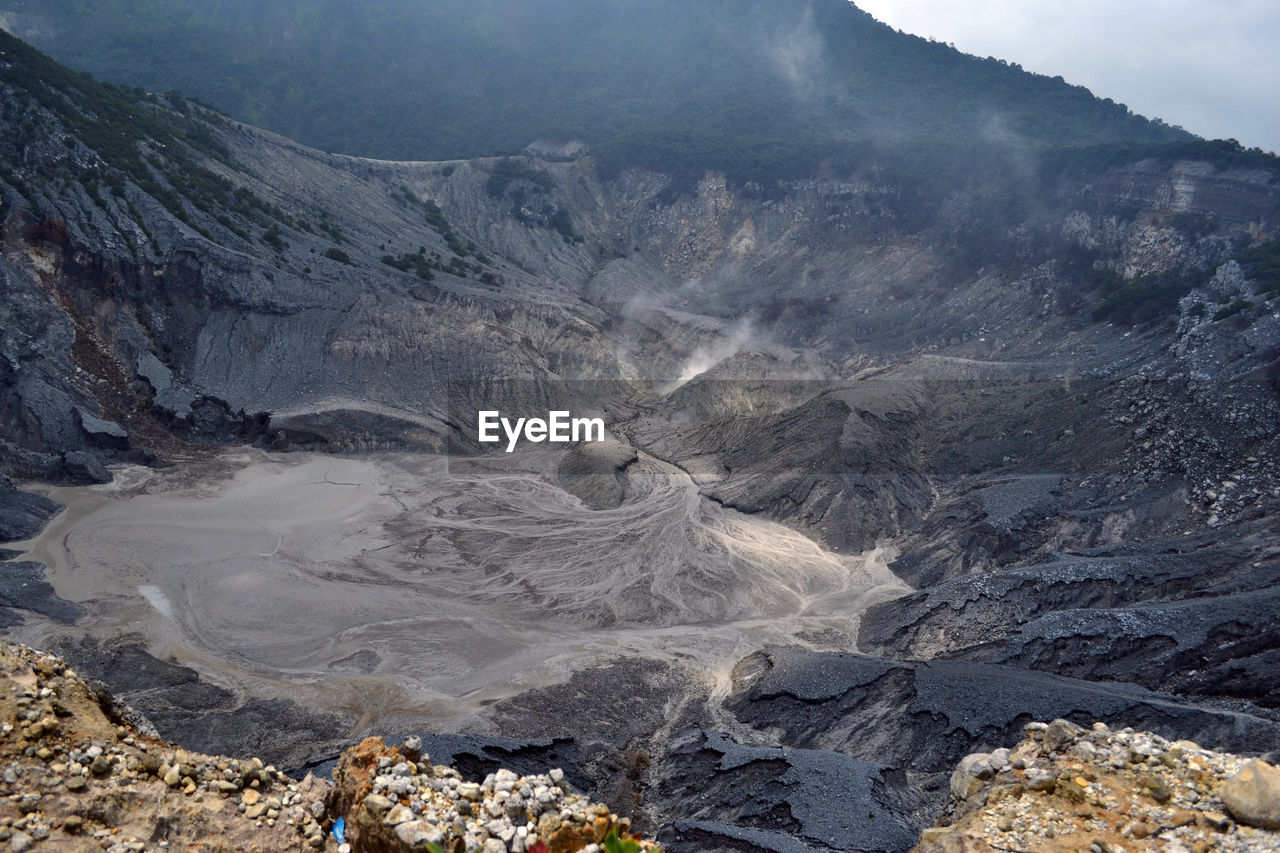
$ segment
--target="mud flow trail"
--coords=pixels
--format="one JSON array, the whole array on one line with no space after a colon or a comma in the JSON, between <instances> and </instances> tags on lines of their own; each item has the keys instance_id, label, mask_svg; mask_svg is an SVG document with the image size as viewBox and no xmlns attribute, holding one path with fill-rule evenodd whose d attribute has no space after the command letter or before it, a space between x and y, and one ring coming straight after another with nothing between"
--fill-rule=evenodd
<instances>
[{"instance_id":1,"label":"mud flow trail","mask_svg":"<svg viewBox=\"0 0 1280 853\"><path fill-rule=\"evenodd\" d=\"M211 680L262 695L285 695L321 709L359 711L372 723L383 713L414 714L444 727L465 718L487 700L559 680L592 663L623 654L676 660L705 672L716 689L726 689L729 670L740 657L770 641L850 648L858 615L867 605L905 591L878 554L837 556L787 528L707 502L683 471L645 456L630 468L628 497L617 509L593 510L554 483L554 454L518 454L498 462L411 455L350 458L239 451L161 472L124 468L110 486L47 490L68 509L26 548L30 558L48 563L48 578L60 596L82 604L88 612L75 629L99 638L140 634L154 655L193 666Z\"/></svg>"}]
</instances>

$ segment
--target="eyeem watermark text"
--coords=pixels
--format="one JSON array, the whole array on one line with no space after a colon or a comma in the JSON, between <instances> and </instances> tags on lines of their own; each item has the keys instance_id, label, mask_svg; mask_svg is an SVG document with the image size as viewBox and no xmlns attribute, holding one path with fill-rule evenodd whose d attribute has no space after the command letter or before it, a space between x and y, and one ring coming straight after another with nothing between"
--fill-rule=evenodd
<instances>
[{"instance_id":1,"label":"eyeem watermark text","mask_svg":"<svg viewBox=\"0 0 1280 853\"><path fill-rule=\"evenodd\" d=\"M604 441L605 432L604 420L600 418L574 418L568 410L549 411L547 418L519 418L513 421L495 410L478 411L478 441L482 443L495 443L502 440L499 429L504 433L507 441L506 452L513 452L520 438L536 444L545 441L557 443Z\"/></svg>"}]
</instances>

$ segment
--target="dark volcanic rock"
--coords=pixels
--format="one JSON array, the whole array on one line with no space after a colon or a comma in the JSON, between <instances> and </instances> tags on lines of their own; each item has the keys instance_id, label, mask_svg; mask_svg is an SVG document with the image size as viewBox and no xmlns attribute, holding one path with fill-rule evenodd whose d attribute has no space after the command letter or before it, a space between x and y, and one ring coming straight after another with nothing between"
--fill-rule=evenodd
<instances>
[{"instance_id":1,"label":"dark volcanic rock","mask_svg":"<svg viewBox=\"0 0 1280 853\"><path fill-rule=\"evenodd\" d=\"M1080 501L1078 492L1065 499L1060 488L1063 479L1060 474L982 477L947 488L918 529L902 543L903 553L890 564L894 573L913 586L921 588L975 571L987 570L1030 559L1049 536L1041 529L1043 522Z\"/></svg>"},{"instance_id":2,"label":"dark volcanic rock","mask_svg":"<svg viewBox=\"0 0 1280 853\"><path fill-rule=\"evenodd\" d=\"M109 684L116 693L123 695L146 690L167 690L173 688L188 688L200 682L198 674L190 668L162 661L147 653L139 640L125 637L101 643L88 640L78 642L64 641L58 645L58 652L93 677Z\"/></svg>"},{"instance_id":3,"label":"dark volcanic rock","mask_svg":"<svg viewBox=\"0 0 1280 853\"><path fill-rule=\"evenodd\" d=\"M689 697L702 698L706 694L695 674L659 661L635 658L625 658L606 665L576 672L563 684L528 691L495 704L486 715L497 731L518 732L521 736L540 738L570 736L581 743L595 741L627 746L672 722L664 706ZM617 697L627 695L646 696L644 703L620 702Z\"/></svg>"},{"instance_id":4,"label":"dark volcanic rock","mask_svg":"<svg viewBox=\"0 0 1280 853\"><path fill-rule=\"evenodd\" d=\"M1063 480L1060 474L1024 475L1000 479L975 489L974 494L979 500L987 521L997 532L1008 534L1024 526L1030 518L1043 513L1055 503L1054 497Z\"/></svg>"},{"instance_id":5,"label":"dark volcanic rock","mask_svg":"<svg viewBox=\"0 0 1280 853\"><path fill-rule=\"evenodd\" d=\"M1133 531L1126 539L1157 539L1180 521L1187 525L1183 484L1175 480L1151 484L1112 482L1106 478L1065 478L1059 474L1043 475L1012 474L964 479L940 489L942 496L919 528L901 542L901 555L890 565L895 574L916 588L933 586L970 573L997 571L1008 567L1056 560L1060 551L1088 552L1114 546L1118 531ZM1156 541L1151 544L1160 551L1185 549L1165 546ZM1127 492L1117 500L1116 489Z\"/></svg>"},{"instance_id":6,"label":"dark volcanic rock","mask_svg":"<svg viewBox=\"0 0 1280 853\"><path fill-rule=\"evenodd\" d=\"M1275 617L1280 610L1280 588L1167 603L1148 603L1128 608L1055 611L1029 621L1004 638L954 653L967 659L1008 663L1080 678L1134 682L1155 689L1183 694L1238 697L1272 708L1280 708L1280 625Z\"/></svg>"},{"instance_id":7,"label":"dark volcanic rock","mask_svg":"<svg viewBox=\"0 0 1280 853\"><path fill-rule=\"evenodd\" d=\"M63 454L63 460L67 480L74 484L94 484L111 482L112 477L102 460L98 456L86 451L69 451Z\"/></svg>"},{"instance_id":8,"label":"dark volcanic rock","mask_svg":"<svg viewBox=\"0 0 1280 853\"><path fill-rule=\"evenodd\" d=\"M44 496L12 488L6 478L4 483L0 485L0 542L24 540L37 534L51 518L61 510L61 505Z\"/></svg>"},{"instance_id":9,"label":"dark volcanic rock","mask_svg":"<svg viewBox=\"0 0 1280 853\"><path fill-rule=\"evenodd\" d=\"M76 407L75 412L81 428L90 444L99 448L123 451L129 449L129 432L116 423L99 418L80 407Z\"/></svg>"},{"instance_id":10,"label":"dark volcanic rock","mask_svg":"<svg viewBox=\"0 0 1280 853\"><path fill-rule=\"evenodd\" d=\"M55 621L68 624L75 622L84 611L80 606L57 596L52 586L44 578L44 565L38 562L0 562L0 624L0 628L22 622L21 614L12 610L25 610L41 614Z\"/></svg>"},{"instance_id":11,"label":"dark volcanic rock","mask_svg":"<svg viewBox=\"0 0 1280 853\"><path fill-rule=\"evenodd\" d=\"M161 419L174 433L193 440L218 443L224 443L236 441L253 442L265 432L269 421L268 415L264 413L249 414L243 409L236 411L224 400L208 395L200 395L191 401L186 411L181 413L160 409L156 410Z\"/></svg>"},{"instance_id":12,"label":"dark volcanic rock","mask_svg":"<svg viewBox=\"0 0 1280 853\"><path fill-rule=\"evenodd\" d=\"M366 452L385 450L408 450L439 451L444 439L424 428L423 423L371 412L349 409L336 409L319 412L271 418L269 427L261 441L272 449L281 451Z\"/></svg>"},{"instance_id":13,"label":"dark volcanic rock","mask_svg":"<svg viewBox=\"0 0 1280 853\"><path fill-rule=\"evenodd\" d=\"M664 828L658 837L667 850L703 853L820 853L824 848L806 844L785 833L746 828L723 822L713 821L679 820Z\"/></svg>"},{"instance_id":14,"label":"dark volcanic rock","mask_svg":"<svg viewBox=\"0 0 1280 853\"><path fill-rule=\"evenodd\" d=\"M881 660L853 654L814 653L792 648L771 648L752 659L748 675L725 705L739 718L789 746L830 750L920 771L945 772L967 753L992 749L1017 740L1026 721L1060 718L1147 729L1174 739L1187 738L1217 748L1248 752L1280 749L1280 723L1250 708L1226 711L1129 684L1091 682L1006 666L958 661L915 663Z\"/></svg>"},{"instance_id":15,"label":"dark volcanic rock","mask_svg":"<svg viewBox=\"0 0 1280 853\"><path fill-rule=\"evenodd\" d=\"M861 617L859 646L870 653L912 658L921 658L991 640L1044 613L1056 610L1114 606L1138 601L1189 597L1216 585L1244 555L1225 549L1207 549L1185 553L1161 553L1124 556L1066 557L1050 562L996 572L965 575L912 594L873 606Z\"/></svg>"},{"instance_id":16,"label":"dark volcanic rock","mask_svg":"<svg viewBox=\"0 0 1280 853\"><path fill-rule=\"evenodd\" d=\"M336 715L312 712L287 699L244 699L226 689L204 682L195 670L160 660L149 654L138 639L124 636L101 642L90 639L60 642L56 650L82 674L104 682L115 696L145 716L162 736L188 749L245 757L256 755L279 766L302 767L310 758L328 751L335 755L349 742L353 721Z\"/></svg>"},{"instance_id":17,"label":"dark volcanic rock","mask_svg":"<svg viewBox=\"0 0 1280 853\"><path fill-rule=\"evenodd\" d=\"M19 264L16 256L6 251L0 259L0 414L0 438L16 447L39 453L55 453L84 446L83 435L73 413L76 406L91 405L84 392L71 377L76 376L70 352L75 338L74 324L39 285L38 279ZM5 239L17 239L30 217L27 213L10 212L6 204ZM39 474L6 464L10 471L27 477Z\"/></svg>"},{"instance_id":18,"label":"dark volcanic rock","mask_svg":"<svg viewBox=\"0 0 1280 853\"><path fill-rule=\"evenodd\" d=\"M904 850L941 803L903 774L881 763L830 751L743 745L706 726L714 716L702 681L672 665L650 660L629 659L575 674L566 684L536 690L499 703L489 714L502 731L544 737L532 744L483 738L461 740L464 761L479 746L488 762L495 754L492 743L524 754L516 760L578 759L569 772L582 772L595 795L646 829L661 827L660 840L672 851L715 851ZM573 741L544 739L551 732L572 737ZM452 752L459 748L449 737L441 745ZM427 750L439 761L428 737L422 736Z\"/></svg>"},{"instance_id":19,"label":"dark volcanic rock","mask_svg":"<svg viewBox=\"0 0 1280 853\"><path fill-rule=\"evenodd\" d=\"M1180 553L1154 543L1129 556L1075 557L1000 572L971 574L872 608L861 618L861 647L872 653L921 659L933 656L1008 664L1079 678L1133 682L1161 691L1252 700L1268 708L1280 705L1275 685L1280 680L1275 587L1280 578L1280 559L1254 560L1244 541Z\"/></svg>"},{"instance_id":20,"label":"dark volcanic rock","mask_svg":"<svg viewBox=\"0 0 1280 853\"><path fill-rule=\"evenodd\" d=\"M673 743L669 759L673 773L661 788L663 799L672 804L674 821L658 837L671 851L742 850L809 850L898 851L911 847L920 829L934 818L929 798L902 774L886 766L827 751L745 746L720 733L695 730L680 735Z\"/></svg>"},{"instance_id":21,"label":"dark volcanic rock","mask_svg":"<svg viewBox=\"0 0 1280 853\"><path fill-rule=\"evenodd\" d=\"M29 479L36 479L52 482L68 482L65 462L61 455L28 450L17 447L0 439L0 468L14 476Z\"/></svg>"}]
</instances>

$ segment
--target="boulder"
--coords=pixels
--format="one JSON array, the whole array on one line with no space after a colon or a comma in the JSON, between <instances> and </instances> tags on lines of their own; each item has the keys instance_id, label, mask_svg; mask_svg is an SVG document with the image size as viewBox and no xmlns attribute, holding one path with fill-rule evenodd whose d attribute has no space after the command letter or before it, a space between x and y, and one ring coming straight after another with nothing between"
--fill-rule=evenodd
<instances>
[{"instance_id":1,"label":"boulder","mask_svg":"<svg viewBox=\"0 0 1280 853\"><path fill-rule=\"evenodd\" d=\"M1280 769L1260 760L1251 760L1225 781L1221 789L1220 796L1228 812L1240 823L1271 830L1280 830Z\"/></svg>"},{"instance_id":2,"label":"boulder","mask_svg":"<svg viewBox=\"0 0 1280 853\"><path fill-rule=\"evenodd\" d=\"M93 446L110 450L128 450L130 445L129 432L115 422L102 419L77 406L75 412L79 425L88 443Z\"/></svg>"},{"instance_id":3,"label":"boulder","mask_svg":"<svg viewBox=\"0 0 1280 853\"><path fill-rule=\"evenodd\" d=\"M70 451L63 454L63 460L67 480L74 484L92 484L107 483L112 480L112 476L101 459L94 454L84 451Z\"/></svg>"},{"instance_id":4,"label":"boulder","mask_svg":"<svg viewBox=\"0 0 1280 853\"><path fill-rule=\"evenodd\" d=\"M953 773L950 780L950 790L957 799L965 799L981 788L980 780L987 779L994 775L990 760L991 756L986 753L973 753L962 759Z\"/></svg>"}]
</instances>

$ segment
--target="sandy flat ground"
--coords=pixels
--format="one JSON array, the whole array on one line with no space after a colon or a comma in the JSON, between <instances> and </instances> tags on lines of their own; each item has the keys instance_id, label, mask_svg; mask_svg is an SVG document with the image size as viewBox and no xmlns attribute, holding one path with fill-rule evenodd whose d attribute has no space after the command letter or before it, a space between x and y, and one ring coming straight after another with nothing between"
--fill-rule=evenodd
<instances>
[{"instance_id":1,"label":"sandy flat ground","mask_svg":"<svg viewBox=\"0 0 1280 853\"><path fill-rule=\"evenodd\" d=\"M684 472L646 457L631 468L632 492L620 508L594 511L553 483L554 454L515 454L497 461L469 462L422 455L343 457L234 450L214 459L159 471L125 467L108 486L44 490L68 507L39 538L18 547L49 566L48 577L60 596L83 604L89 613L76 628L97 637L139 633L155 655L193 666L211 680L262 695L285 695L316 707L361 712L371 723L384 715L415 716L445 728L466 718L485 701L564 679L574 670L620 653L654 656L700 667L721 690L735 661L769 641L850 646L858 615L868 604L906 591L877 553L853 557L831 554L794 531L705 502Z\"/></svg>"}]
</instances>

